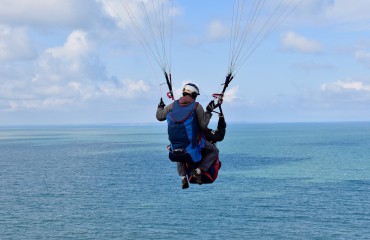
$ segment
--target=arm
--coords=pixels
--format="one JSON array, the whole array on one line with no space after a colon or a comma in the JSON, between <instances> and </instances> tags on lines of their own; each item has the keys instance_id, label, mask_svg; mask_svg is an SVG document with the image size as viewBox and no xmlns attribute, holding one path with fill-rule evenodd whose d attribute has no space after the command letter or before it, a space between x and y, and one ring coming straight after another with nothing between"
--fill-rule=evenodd
<instances>
[{"instance_id":1,"label":"arm","mask_svg":"<svg viewBox=\"0 0 370 240\"><path fill-rule=\"evenodd\" d=\"M199 103L196 110L196 112L197 120L201 130L205 132L206 130L207 132L207 127L212 116L212 113L207 111L205 112L203 108Z\"/></svg>"},{"instance_id":2,"label":"arm","mask_svg":"<svg viewBox=\"0 0 370 240\"><path fill-rule=\"evenodd\" d=\"M156 117L158 121L162 121L166 120L166 117L168 113L169 113L173 103L172 103L169 105L164 107L158 106L156 113Z\"/></svg>"},{"instance_id":3,"label":"arm","mask_svg":"<svg viewBox=\"0 0 370 240\"><path fill-rule=\"evenodd\" d=\"M212 129L208 129L208 130L204 132L206 139L211 142L214 143L219 142L217 141L222 141L224 138L226 130L226 123L223 117L224 116L220 116L218 123L217 130L213 131Z\"/></svg>"},{"instance_id":4,"label":"arm","mask_svg":"<svg viewBox=\"0 0 370 240\"><path fill-rule=\"evenodd\" d=\"M226 131L226 123L224 117L220 115L218 123L217 129L214 134L215 136L215 141L222 141L224 138Z\"/></svg>"}]
</instances>

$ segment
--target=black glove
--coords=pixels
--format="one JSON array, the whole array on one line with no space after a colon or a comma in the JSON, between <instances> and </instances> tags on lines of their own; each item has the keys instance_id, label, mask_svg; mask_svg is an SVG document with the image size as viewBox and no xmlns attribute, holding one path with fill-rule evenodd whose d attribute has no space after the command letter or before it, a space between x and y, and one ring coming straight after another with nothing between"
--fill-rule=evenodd
<instances>
[{"instance_id":1,"label":"black glove","mask_svg":"<svg viewBox=\"0 0 370 240\"><path fill-rule=\"evenodd\" d=\"M216 106L213 100L211 101L210 102L206 108L206 109L208 112L212 112L216 107Z\"/></svg>"},{"instance_id":2,"label":"black glove","mask_svg":"<svg viewBox=\"0 0 370 240\"><path fill-rule=\"evenodd\" d=\"M165 103L164 103L162 98L161 97L160 102L158 105L159 108L164 108L166 106Z\"/></svg>"}]
</instances>

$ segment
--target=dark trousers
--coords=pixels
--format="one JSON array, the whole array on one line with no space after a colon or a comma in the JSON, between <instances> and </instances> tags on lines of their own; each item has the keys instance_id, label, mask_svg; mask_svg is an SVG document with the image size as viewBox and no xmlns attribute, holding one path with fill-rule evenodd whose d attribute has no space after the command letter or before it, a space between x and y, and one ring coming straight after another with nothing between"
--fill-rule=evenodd
<instances>
[{"instance_id":1,"label":"dark trousers","mask_svg":"<svg viewBox=\"0 0 370 240\"><path fill-rule=\"evenodd\" d=\"M203 157L198 166L201 170L206 172L211 167L219 153L219 151L217 147L211 143L207 141L206 140L205 149L203 149L203 153L204 153ZM179 176L184 176L186 175L186 171L185 164L183 163L177 162L177 168Z\"/></svg>"}]
</instances>

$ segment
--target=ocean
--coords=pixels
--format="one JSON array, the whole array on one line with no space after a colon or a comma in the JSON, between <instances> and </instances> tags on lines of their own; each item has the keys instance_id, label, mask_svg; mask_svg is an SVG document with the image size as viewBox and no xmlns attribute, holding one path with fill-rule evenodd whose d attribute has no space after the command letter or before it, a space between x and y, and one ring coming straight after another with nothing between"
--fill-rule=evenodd
<instances>
[{"instance_id":1,"label":"ocean","mask_svg":"<svg viewBox=\"0 0 370 240\"><path fill-rule=\"evenodd\" d=\"M222 165L218 178L213 184L191 185L189 189L181 190L181 179L177 176L176 165L168 160L166 147L168 143L165 123L161 125L115 126L17 126L0 127L0 239L209 239L370 239L370 123L292 123L228 124L225 141L218 143Z\"/></svg>"}]
</instances>

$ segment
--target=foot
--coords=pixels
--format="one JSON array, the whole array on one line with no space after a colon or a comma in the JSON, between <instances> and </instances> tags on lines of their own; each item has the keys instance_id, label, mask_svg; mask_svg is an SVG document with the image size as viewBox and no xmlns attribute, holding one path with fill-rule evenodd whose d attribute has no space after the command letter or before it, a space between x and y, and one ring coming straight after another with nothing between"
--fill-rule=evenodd
<instances>
[{"instance_id":1,"label":"foot","mask_svg":"<svg viewBox=\"0 0 370 240\"><path fill-rule=\"evenodd\" d=\"M195 179L197 184L202 184L202 178L200 170L199 171L195 171L195 169L192 173L192 177Z\"/></svg>"},{"instance_id":2,"label":"foot","mask_svg":"<svg viewBox=\"0 0 370 240\"><path fill-rule=\"evenodd\" d=\"M186 189L189 188L189 184L187 178L183 178L182 181L182 189Z\"/></svg>"}]
</instances>

